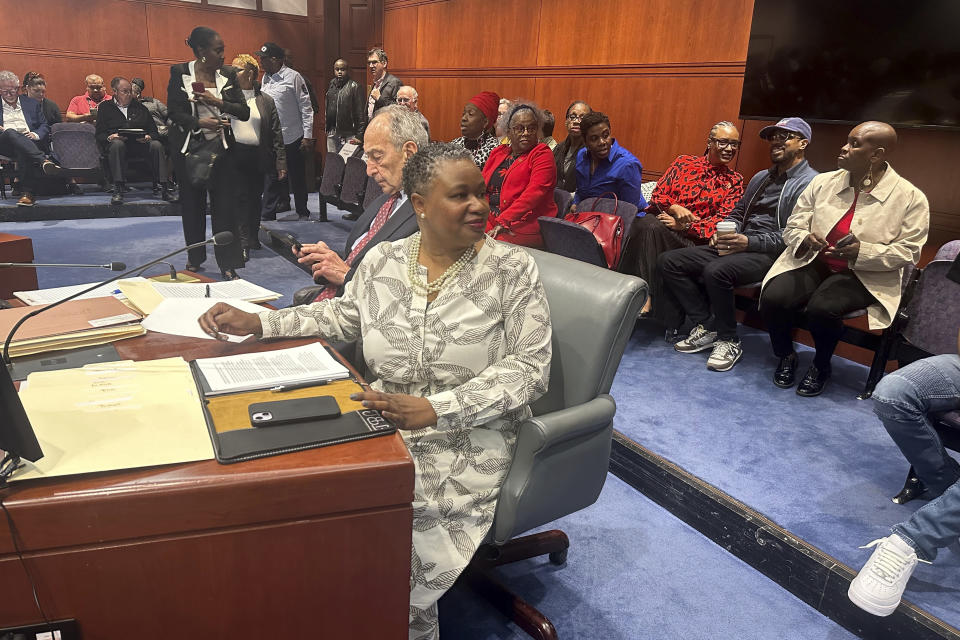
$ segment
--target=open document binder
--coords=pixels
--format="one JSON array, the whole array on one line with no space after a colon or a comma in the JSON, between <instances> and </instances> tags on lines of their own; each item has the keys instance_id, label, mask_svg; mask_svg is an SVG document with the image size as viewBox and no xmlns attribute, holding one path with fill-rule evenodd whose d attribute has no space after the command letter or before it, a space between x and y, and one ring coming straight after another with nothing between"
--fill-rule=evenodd
<instances>
[{"instance_id":1,"label":"open document binder","mask_svg":"<svg viewBox=\"0 0 960 640\"><path fill-rule=\"evenodd\" d=\"M225 464L389 434L397 430L378 411L366 409L348 396L363 389L319 342L304 346L274 351L197 360L190 364L203 398L204 411L217 460ZM247 409L253 403L318 397L333 396L341 409L341 416L273 426L252 427ZM291 384L304 387L276 394L272 388Z\"/></svg>"}]
</instances>

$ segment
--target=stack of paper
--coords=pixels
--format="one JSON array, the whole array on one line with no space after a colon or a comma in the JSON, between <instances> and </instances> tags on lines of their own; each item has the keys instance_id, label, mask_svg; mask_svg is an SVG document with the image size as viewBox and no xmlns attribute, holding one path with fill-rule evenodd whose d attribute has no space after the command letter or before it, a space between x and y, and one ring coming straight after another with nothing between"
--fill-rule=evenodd
<instances>
[{"instance_id":1,"label":"stack of paper","mask_svg":"<svg viewBox=\"0 0 960 640\"><path fill-rule=\"evenodd\" d=\"M20 396L44 454L43 458L14 475L10 481L213 459L214 454L199 395L188 365L179 357L159 360L135 362L127 361L94 364L82 368L32 373L21 387Z\"/></svg>"},{"instance_id":2,"label":"stack of paper","mask_svg":"<svg viewBox=\"0 0 960 640\"><path fill-rule=\"evenodd\" d=\"M199 359L195 361L209 388L207 395L211 396L226 393L265 389L276 386L303 385L313 383L321 384L325 382L349 377L349 371L341 364L319 342L303 346L280 350L204 359Z\"/></svg>"},{"instance_id":3,"label":"stack of paper","mask_svg":"<svg viewBox=\"0 0 960 640\"><path fill-rule=\"evenodd\" d=\"M142 316L114 297L99 297L72 300L29 319L18 329L10 346L10 356L15 357L50 351L69 349L102 344L144 334L145 330L140 323ZM27 314L41 307L35 306L0 310L0 340L4 340L15 324Z\"/></svg>"},{"instance_id":4,"label":"stack of paper","mask_svg":"<svg viewBox=\"0 0 960 640\"><path fill-rule=\"evenodd\" d=\"M29 291L22 291L14 292L14 296L28 305L44 305L58 301L92 286L97 283L88 283L75 285ZM109 296L114 296L121 300L124 296L119 286L121 282L148 282L143 277L135 277L102 285L88 293L78 297L77 299L85 299Z\"/></svg>"},{"instance_id":5,"label":"stack of paper","mask_svg":"<svg viewBox=\"0 0 960 640\"><path fill-rule=\"evenodd\" d=\"M137 282L131 281L120 281L120 289L135 306L146 314L150 314L164 299L179 298L189 298L238 299L253 303L272 301L283 295L242 279L238 280L206 283L179 283L148 281Z\"/></svg>"}]
</instances>

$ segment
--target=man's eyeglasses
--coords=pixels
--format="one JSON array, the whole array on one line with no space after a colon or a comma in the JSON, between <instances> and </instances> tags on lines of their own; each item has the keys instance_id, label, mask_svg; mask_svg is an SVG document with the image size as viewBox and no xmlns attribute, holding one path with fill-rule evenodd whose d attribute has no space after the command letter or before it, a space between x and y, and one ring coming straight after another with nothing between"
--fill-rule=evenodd
<instances>
[{"instance_id":1,"label":"man's eyeglasses","mask_svg":"<svg viewBox=\"0 0 960 640\"><path fill-rule=\"evenodd\" d=\"M710 141L714 143L718 149L722 149L729 148L737 150L741 144L739 140L720 139L710 138Z\"/></svg>"},{"instance_id":2,"label":"man's eyeglasses","mask_svg":"<svg viewBox=\"0 0 960 640\"><path fill-rule=\"evenodd\" d=\"M0 87L0 93L10 95L15 95L19 93L19 87L5 88Z\"/></svg>"},{"instance_id":3,"label":"man's eyeglasses","mask_svg":"<svg viewBox=\"0 0 960 640\"><path fill-rule=\"evenodd\" d=\"M510 128L512 132L517 135L521 135L525 133L536 133L539 127L535 123L530 125L515 125Z\"/></svg>"},{"instance_id":4,"label":"man's eyeglasses","mask_svg":"<svg viewBox=\"0 0 960 640\"><path fill-rule=\"evenodd\" d=\"M571 121L574 122L581 122L585 114L581 115L582 114L571 113L573 114L568 114L566 118Z\"/></svg>"},{"instance_id":5,"label":"man's eyeglasses","mask_svg":"<svg viewBox=\"0 0 960 640\"><path fill-rule=\"evenodd\" d=\"M802 139L801 135L791 132L779 131L770 134L766 136L766 140L770 142L784 142L788 140L795 139Z\"/></svg>"},{"instance_id":6,"label":"man's eyeglasses","mask_svg":"<svg viewBox=\"0 0 960 640\"><path fill-rule=\"evenodd\" d=\"M397 97L395 101L399 104L406 104L412 102L412 99L407 97Z\"/></svg>"},{"instance_id":7,"label":"man's eyeglasses","mask_svg":"<svg viewBox=\"0 0 960 640\"><path fill-rule=\"evenodd\" d=\"M116 93L121 94L132 94L134 90L130 89L118 89L117 88Z\"/></svg>"}]
</instances>

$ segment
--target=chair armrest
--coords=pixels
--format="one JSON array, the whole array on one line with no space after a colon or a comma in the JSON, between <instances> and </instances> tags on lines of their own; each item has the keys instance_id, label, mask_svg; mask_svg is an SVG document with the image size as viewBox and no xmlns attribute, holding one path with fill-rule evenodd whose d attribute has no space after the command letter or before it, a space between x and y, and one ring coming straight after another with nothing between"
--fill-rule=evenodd
<instances>
[{"instance_id":1,"label":"chair armrest","mask_svg":"<svg viewBox=\"0 0 960 640\"><path fill-rule=\"evenodd\" d=\"M526 420L520 426L513 462L501 488L490 539L495 544L501 544L518 534L579 510L595 502L605 481L608 471L613 422L616 406L612 396L603 394L583 404Z\"/></svg>"},{"instance_id":2,"label":"chair armrest","mask_svg":"<svg viewBox=\"0 0 960 640\"><path fill-rule=\"evenodd\" d=\"M614 417L616 410L616 403L609 394L602 394L587 403L527 419L519 426L517 445L513 465L524 459L529 459L547 449L571 439L580 437L603 429Z\"/></svg>"}]
</instances>

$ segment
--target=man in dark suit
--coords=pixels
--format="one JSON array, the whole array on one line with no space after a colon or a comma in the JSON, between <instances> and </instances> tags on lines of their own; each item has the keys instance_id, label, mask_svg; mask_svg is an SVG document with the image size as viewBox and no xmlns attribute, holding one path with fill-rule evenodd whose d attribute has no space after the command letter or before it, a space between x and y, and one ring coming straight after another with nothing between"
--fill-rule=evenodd
<instances>
[{"instance_id":1,"label":"man in dark suit","mask_svg":"<svg viewBox=\"0 0 960 640\"><path fill-rule=\"evenodd\" d=\"M367 99L366 118L367 122L371 121L375 113L380 109L388 105L396 103L398 89L404 84L397 77L387 73L388 56L383 49L376 48L371 50L368 54L367 64L372 78L372 87ZM363 135L363 126L359 134L361 140Z\"/></svg>"},{"instance_id":2,"label":"man in dark suit","mask_svg":"<svg viewBox=\"0 0 960 640\"><path fill-rule=\"evenodd\" d=\"M0 128L0 154L15 159L17 166L17 174L23 193L17 204L21 206L31 206L35 203L34 194L35 183L40 171L50 175L60 170L55 163L45 159L42 149L46 146L50 128L44 118L40 102L19 94L20 83L18 77L10 71L0 71Z\"/></svg>"},{"instance_id":3,"label":"man in dark suit","mask_svg":"<svg viewBox=\"0 0 960 640\"><path fill-rule=\"evenodd\" d=\"M351 230L342 253L336 252L323 242L303 245L300 251L293 250L301 264L310 265L314 278L322 286L302 288L295 296L295 304L302 304L342 295L345 284L350 280L368 250L383 241L394 241L412 235L418 228L412 205L402 190L402 171L407 161L422 147L428 144L426 133L416 114L398 105L391 105L377 114L369 124L364 140L364 150L367 156L367 174L377 182L383 192L364 212Z\"/></svg>"},{"instance_id":4,"label":"man in dark suit","mask_svg":"<svg viewBox=\"0 0 960 640\"><path fill-rule=\"evenodd\" d=\"M127 155L135 155L148 158L151 167L154 195L162 195L164 200L170 200L170 193L167 181L167 160L163 145L159 140L159 133L151 113L140 101L133 99L133 89L130 81L122 77L114 77L111 82L111 89L114 96L113 100L101 103L96 124L96 138L101 154L107 160L114 188L111 204L122 205L124 188L126 181L125 174ZM121 134L122 130L142 130L140 134Z\"/></svg>"}]
</instances>

